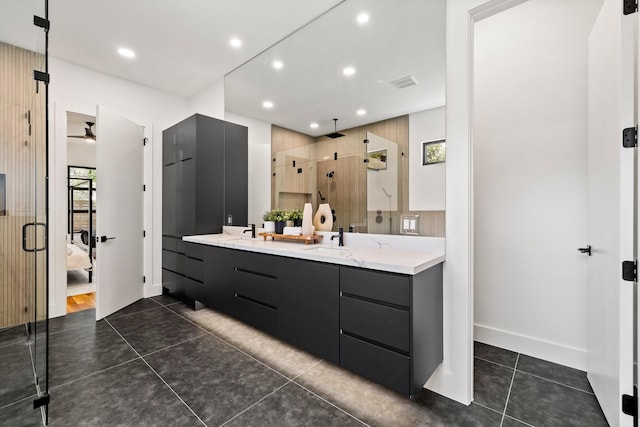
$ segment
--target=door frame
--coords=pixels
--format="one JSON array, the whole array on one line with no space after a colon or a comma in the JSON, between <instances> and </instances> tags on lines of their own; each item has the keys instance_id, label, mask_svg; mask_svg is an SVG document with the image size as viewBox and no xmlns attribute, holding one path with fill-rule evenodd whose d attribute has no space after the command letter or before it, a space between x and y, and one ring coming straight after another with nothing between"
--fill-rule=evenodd
<instances>
[{"instance_id":1,"label":"door frame","mask_svg":"<svg viewBox=\"0 0 640 427\"><path fill-rule=\"evenodd\" d=\"M50 258L49 269L50 284L49 299L49 317L52 318L66 315L66 229L67 203L66 199L67 132L67 112L70 111L82 114L95 116L98 103L75 102L67 100L63 101L55 101L50 104L50 122L54 125L49 128L50 144L49 169L50 214L49 233L49 254ZM153 121L134 118L135 121L144 127L144 135L148 142L145 146L143 156L144 168L143 173L146 189L144 193L143 212L143 227L147 231L143 249L144 274L147 279L144 284L143 295L147 297L156 295L158 290L153 285L153 262L152 258L153 250L153 223L152 208L153 204L152 149Z\"/></svg>"}]
</instances>

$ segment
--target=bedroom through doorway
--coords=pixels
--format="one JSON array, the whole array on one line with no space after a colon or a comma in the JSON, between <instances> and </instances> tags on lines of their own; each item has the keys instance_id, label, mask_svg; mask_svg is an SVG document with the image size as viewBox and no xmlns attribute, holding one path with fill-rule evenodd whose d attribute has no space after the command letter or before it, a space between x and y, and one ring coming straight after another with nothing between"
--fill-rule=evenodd
<instances>
[{"instance_id":1,"label":"bedroom through doorway","mask_svg":"<svg viewBox=\"0 0 640 427\"><path fill-rule=\"evenodd\" d=\"M95 129L96 117L71 112L67 112L67 256L67 313L95 308L96 290L95 274L96 262L95 232L96 228L97 202L96 142Z\"/></svg>"}]
</instances>

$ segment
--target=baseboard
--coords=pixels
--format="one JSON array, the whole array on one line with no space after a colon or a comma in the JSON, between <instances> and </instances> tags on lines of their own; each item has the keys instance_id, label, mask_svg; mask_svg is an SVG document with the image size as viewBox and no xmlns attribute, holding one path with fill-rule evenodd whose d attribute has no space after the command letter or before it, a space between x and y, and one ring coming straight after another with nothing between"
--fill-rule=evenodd
<instances>
[{"instance_id":1,"label":"baseboard","mask_svg":"<svg viewBox=\"0 0 640 427\"><path fill-rule=\"evenodd\" d=\"M474 340L487 344L499 347L538 358L585 371L587 363L587 354L586 349L582 349L527 336L482 325L474 324Z\"/></svg>"},{"instance_id":2,"label":"baseboard","mask_svg":"<svg viewBox=\"0 0 640 427\"><path fill-rule=\"evenodd\" d=\"M160 283L155 283L157 284L153 284L150 286L145 286L144 289L144 297L147 298L162 295L162 284Z\"/></svg>"}]
</instances>

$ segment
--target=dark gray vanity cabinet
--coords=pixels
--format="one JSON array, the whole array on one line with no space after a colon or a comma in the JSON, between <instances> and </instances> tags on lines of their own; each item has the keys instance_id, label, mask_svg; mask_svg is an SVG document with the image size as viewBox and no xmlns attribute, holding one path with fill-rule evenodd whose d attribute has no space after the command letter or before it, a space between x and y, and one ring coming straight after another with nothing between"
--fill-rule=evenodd
<instances>
[{"instance_id":1,"label":"dark gray vanity cabinet","mask_svg":"<svg viewBox=\"0 0 640 427\"><path fill-rule=\"evenodd\" d=\"M201 302L210 308L231 316L235 316L234 303L234 250L211 246L204 246L204 282L205 290Z\"/></svg>"},{"instance_id":2,"label":"dark gray vanity cabinet","mask_svg":"<svg viewBox=\"0 0 640 427\"><path fill-rule=\"evenodd\" d=\"M316 355L335 364L339 364L339 269L337 265L326 264L310 261L280 257L278 261L279 272L278 297L278 332L280 338L308 352Z\"/></svg>"},{"instance_id":3,"label":"dark gray vanity cabinet","mask_svg":"<svg viewBox=\"0 0 640 427\"><path fill-rule=\"evenodd\" d=\"M223 225L247 225L248 173L248 136L246 127L198 114L196 114L163 131L163 193L162 210L163 258L163 288L176 296L194 300L194 292L184 290L196 288L192 278L187 275L182 267L189 264L181 244L172 242L188 235L220 233Z\"/></svg>"},{"instance_id":4,"label":"dark gray vanity cabinet","mask_svg":"<svg viewBox=\"0 0 640 427\"><path fill-rule=\"evenodd\" d=\"M415 396L443 359L442 263L415 275L411 276L347 267L340 267L340 366L405 395Z\"/></svg>"},{"instance_id":5,"label":"dark gray vanity cabinet","mask_svg":"<svg viewBox=\"0 0 640 427\"><path fill-rule=\"evenodd\" d=\"M278 337L278 264L282 258L250 252L236 251L234 255L234 297L235 317L255 327Z\"/></svg>"}]
</instances>

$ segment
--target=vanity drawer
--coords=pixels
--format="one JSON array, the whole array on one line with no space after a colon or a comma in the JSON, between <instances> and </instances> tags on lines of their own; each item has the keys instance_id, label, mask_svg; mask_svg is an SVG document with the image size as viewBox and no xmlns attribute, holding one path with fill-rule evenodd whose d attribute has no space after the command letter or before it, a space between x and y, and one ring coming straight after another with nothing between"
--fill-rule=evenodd
<instances>
[{"instance_id":1,"label":"vanity drawer","mask_svg":"<svg viewBox=\"0 0 640 427\"><path fill-rule=\"evenodd\" d=\"M174 252L178 252L178 245L181 239L177 238L178 237L163 236L162 239L162 249L164 249L169 250Z\"/></svg>"},{"instance_id":2,"label":"vanity drawer","mask_svg":"<svg viewBox=\"0 0 640 427\"><path fill-rule=\"evenodd\" d=\"M205 292L203 283L199 281L186 277L183 278L184 288L184 294L187 298L201 302L203 301Z\"/></svg>"},{"instance_id":3,"label":"vanity drawer","mask_svg":"<svg viewBox=\"0 0 640 427\"><path fill-rule=\"evenodd\" d=\"M340 328L350 333L385 345L409 353L410 349L410 320L409 311L348 297L342 296L340 300Z\"/></svg>"},{"instance_id":4,"label":"vanity drawer","mask_svg":"<svg viewBox=\"0 0 640 427\"><path fill-rule=\"evenodd\" d=\"M179 266L182 261L183 255L178 253L166 250L162 250L162 268L175 272L179 272Z\"/></svg>"},{"instance_id":5,"label":"vanity drawer","mask_svg":"<svg viewBox=\"0 0 640 427\"><path fill-rule=\"evenodd\" d=\"M196 280L202 282L204 281L204 264L202 260L197 259L186 256L183 256L183 273L188 277Z\"/></svg>"},{"instance_id":6,"label":"vanity drawer","mask_svg":"<svg viewBox=\"0 0 640 427\"><path fill-rule=\"evenodd\" d=\"M243 270L236 267L234 274L235 292L239 295L259 302L270 306L277 307L277 287L278 283L276 278L270 276L266 276L260 273L248 270Z\"/></svg>"},{"instance_id":7,"label":"vanity drawer","mask_svg":"<svg viewBox=\"0 0 640 427\"><path fill-rule=\"evenodd\" d=\"M235 316L237 319L266 332L277 337L277 310L268 307L246 299L236 295L234 300Z\"/></svg>"},{"instance_id":8,"label":"vanity drawer","mask_svg":"<svg viewBox=\"0 0 640 427\"><path fill-rule=\"evenodd\" d=\"M273 256L248 252L236 251L234 255L235 265L236 269L253 272L265 276L269 276L275 279L277 278L278 273L277 269L281 258Z\"/></svg>"},{"instance_id":9,"label":"vanity drawer","mask_svg":"<svg viewBox=\"0 0 640 427\"><path fill-rule=\"evenodd\" d=\"M355 373L391 389L405 395L409 395L411 390L410 385L410 358L405 356L346 335L341 333L340 338L340 366Z\"/></svg>"},{"instance_id":10,"label":"vanity drawer","mask_svg":"<svg viewBox=\"0 0 640 427\"><path fill-rule=\"evenodd\" d=\"M179 296L183 295L184 291L184 283L185 277L168 270L162 268L162 287L167 289L170 293L174 295Z\"/></svg>"},{"instance_id":11,"label":"vanity drawer","mask_svg":"<svg viewBox=\"0 0 640 427\"><path fill-rule=\"evenodd\" d=\"M411 306L411 299L410 280L408 276L354 268L340 267L340 289L342 293L355 295L407 307Z\"/></svg>"},{"instance_id":12,"label":"vanity drawer","mask_svg":"<svg viewBox=\"0 0 640 427\"><path fill-rule=\"evenodd\" d=\"M184 253L189 257L194 258L200 260L204 260L204 246L200 244L188 242L183 242Z\"/></svg>"}]
</instances>

